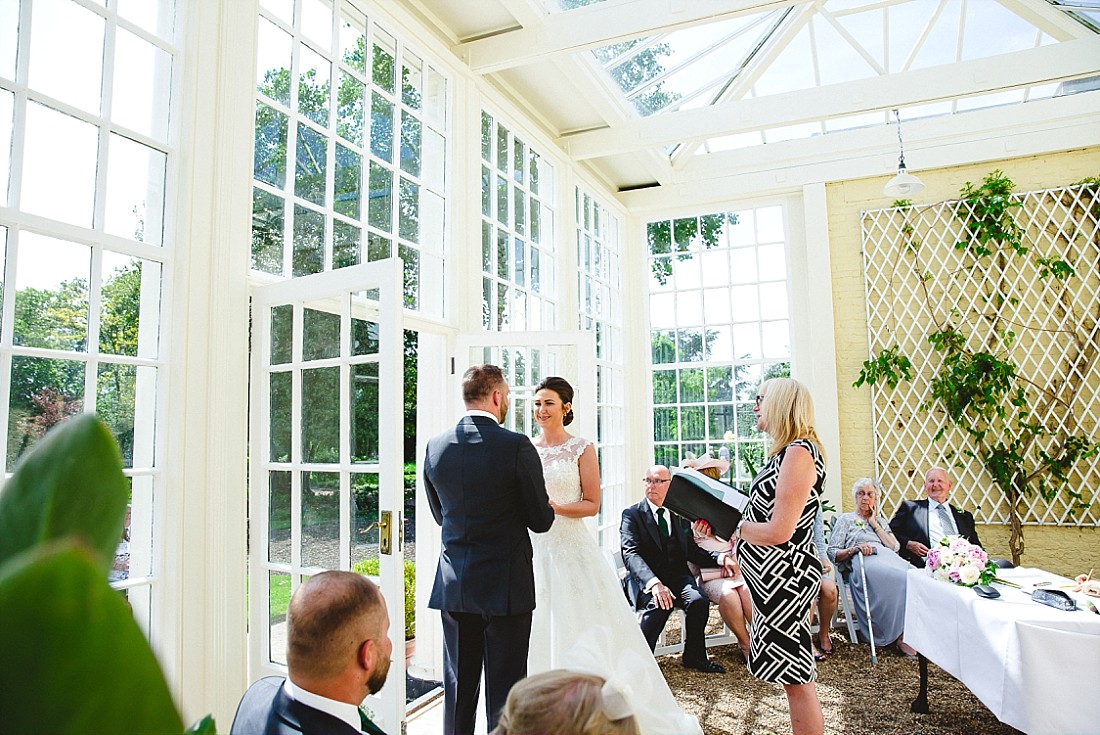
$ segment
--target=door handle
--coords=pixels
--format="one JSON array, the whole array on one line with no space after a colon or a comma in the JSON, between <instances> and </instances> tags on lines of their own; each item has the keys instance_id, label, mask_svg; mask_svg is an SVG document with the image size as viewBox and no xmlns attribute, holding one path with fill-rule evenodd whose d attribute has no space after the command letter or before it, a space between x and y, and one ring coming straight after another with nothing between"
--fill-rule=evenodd
<instances>
[{"instance_id":1,"label":"door handle","mask_svg":"<svg viewBox=\"0 0 1100 735\"><path fill-rule=\"evenodd\" d=\"M381 511L378 524L379 532L379 549L381 554L389 555L392 554L392 511Z\"/></svg>"}]
</instances>

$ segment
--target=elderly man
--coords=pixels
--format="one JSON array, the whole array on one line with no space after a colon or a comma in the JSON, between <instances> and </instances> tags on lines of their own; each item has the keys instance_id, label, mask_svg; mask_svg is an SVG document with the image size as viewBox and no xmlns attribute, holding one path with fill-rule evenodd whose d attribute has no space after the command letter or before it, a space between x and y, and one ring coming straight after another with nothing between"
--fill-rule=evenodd
<instances>
[{"instance_id":1,"label":"elderly man","mask_svg":"<svg viewBox=\"0 0 1100 735\"><path fill-rule=\"evenodd\" d=\"M973 515L948 504L952 483L946 471L938 466L927 470L924 481L925 500L903 501L896 511L889 525L900 544L900 555L915 566L923 568L930 546L937 543L945 536L958 535L977 545L981 546L976 530Z\"/></svg>"},{"instance_id":2,"label":"elderly man","mask_svg":"<svg viewBox=\"0 0 1100 735\"><path fill-rule=\"evenodd\" d=\"M724 667L708 659L705 642L705 628L709 613L709 601L700 589L688 565L689 560L702 568L726 565L727 554L723 552L707 552L694 543L692 529L686 520L667 511L663 506L671 478L669 469L662 465L653 465L645 475L645 499L623 511L620 531L622 559L630 574L627 580L627 594L641 616L640 624L643 634L652 650L674 607L685 610L686 624L683 659L683 667L709 673L724 673Z\"/></svg>"},{"instance_id":3,"label":"elderly man","mask_svg":"<svg viewBox=\"0 0 1100 735\"><path fill-rule=\"evenodd\" d=\"M234 735L386 735L358 707L367 695L379 691L385 683L390 664L392 644L388 636L389 618L384 599L378 588L367 578L351 572L329 571L313 575L300 586L292 598L287 613L287 653L288 677L265 677L252 685L242 700L230 731Z\"/></svg>"}]
</instances>

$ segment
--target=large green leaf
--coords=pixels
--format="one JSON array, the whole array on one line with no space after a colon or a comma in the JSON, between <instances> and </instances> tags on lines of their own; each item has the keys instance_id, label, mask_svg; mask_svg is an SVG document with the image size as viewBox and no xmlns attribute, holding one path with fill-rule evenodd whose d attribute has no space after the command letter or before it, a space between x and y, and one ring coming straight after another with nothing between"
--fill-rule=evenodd
<instances>
[{"instance_id":1,"label":"large green leaf","mask_svg":"<svg viewBox=\"0 0 1100 735\"><path fill-rule=\"evenodd\" d=\"M127 480L121 470L121 459L118 447L105 424L93 414L82 414L68 420L52 430L22 458L13 475L0 491L0 564L39 543L70 537L80 538L94 553L94 562L105 579L120 540L129 490Z\"/></svg>"},{"instance_id":2,"label":"large green leaf","mask_svg":"<svg viewBox=\"0 0 1100 735\"><path fill-rule=\"evenodd\" d=\"M109 587L94 555L71 540L28 551L0 566L0 650L4 653L0 672L0 715L3 732L61 735L168 733L183 733L183 725L158 664L122 595Z\"/></svg>"}]
</instances>

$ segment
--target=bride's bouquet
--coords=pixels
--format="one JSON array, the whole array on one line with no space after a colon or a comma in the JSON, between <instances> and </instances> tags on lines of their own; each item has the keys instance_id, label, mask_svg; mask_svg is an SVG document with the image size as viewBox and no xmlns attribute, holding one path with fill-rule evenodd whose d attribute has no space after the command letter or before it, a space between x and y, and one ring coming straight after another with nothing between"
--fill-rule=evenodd
<instances>
[{"instance_id":1,"label":"bride's bouquet","mask_svg":"<svg viewBox=\"0 0 1100 735\"><path fill-rule=\"evenodd\" d=\"M997 568L982 548L957 535L943 537L938 545L930 549L927 556L926 565L935 579L969 587L979 584L989 584L995 577Z\"/></svg>"}]
</instances>

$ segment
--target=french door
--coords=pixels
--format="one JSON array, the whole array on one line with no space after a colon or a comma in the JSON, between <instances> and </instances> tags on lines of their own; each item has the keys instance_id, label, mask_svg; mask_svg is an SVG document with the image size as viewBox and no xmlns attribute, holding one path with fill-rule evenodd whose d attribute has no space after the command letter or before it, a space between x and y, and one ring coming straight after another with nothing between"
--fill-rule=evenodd
<instances>
[{"instance_id":1,"label":"french door","mask_svg":"<svg viewBox=\"0 0 1100 735\"><path fill-rule=\"evenodd\" d=\"M378 583L387 601L394 652L389 678L382 691L363 702L375 721L386 732L401 732L405 714L405 658L401 655L405 617L403 575L403 458L402 263L395 258L293 279L256 288L253 293L253 335L251 365L250 532L250 679L286 671L286 610L291 594L310 575L326 570L351 570L368 575Z\"/></svg>"}]
</instances>

